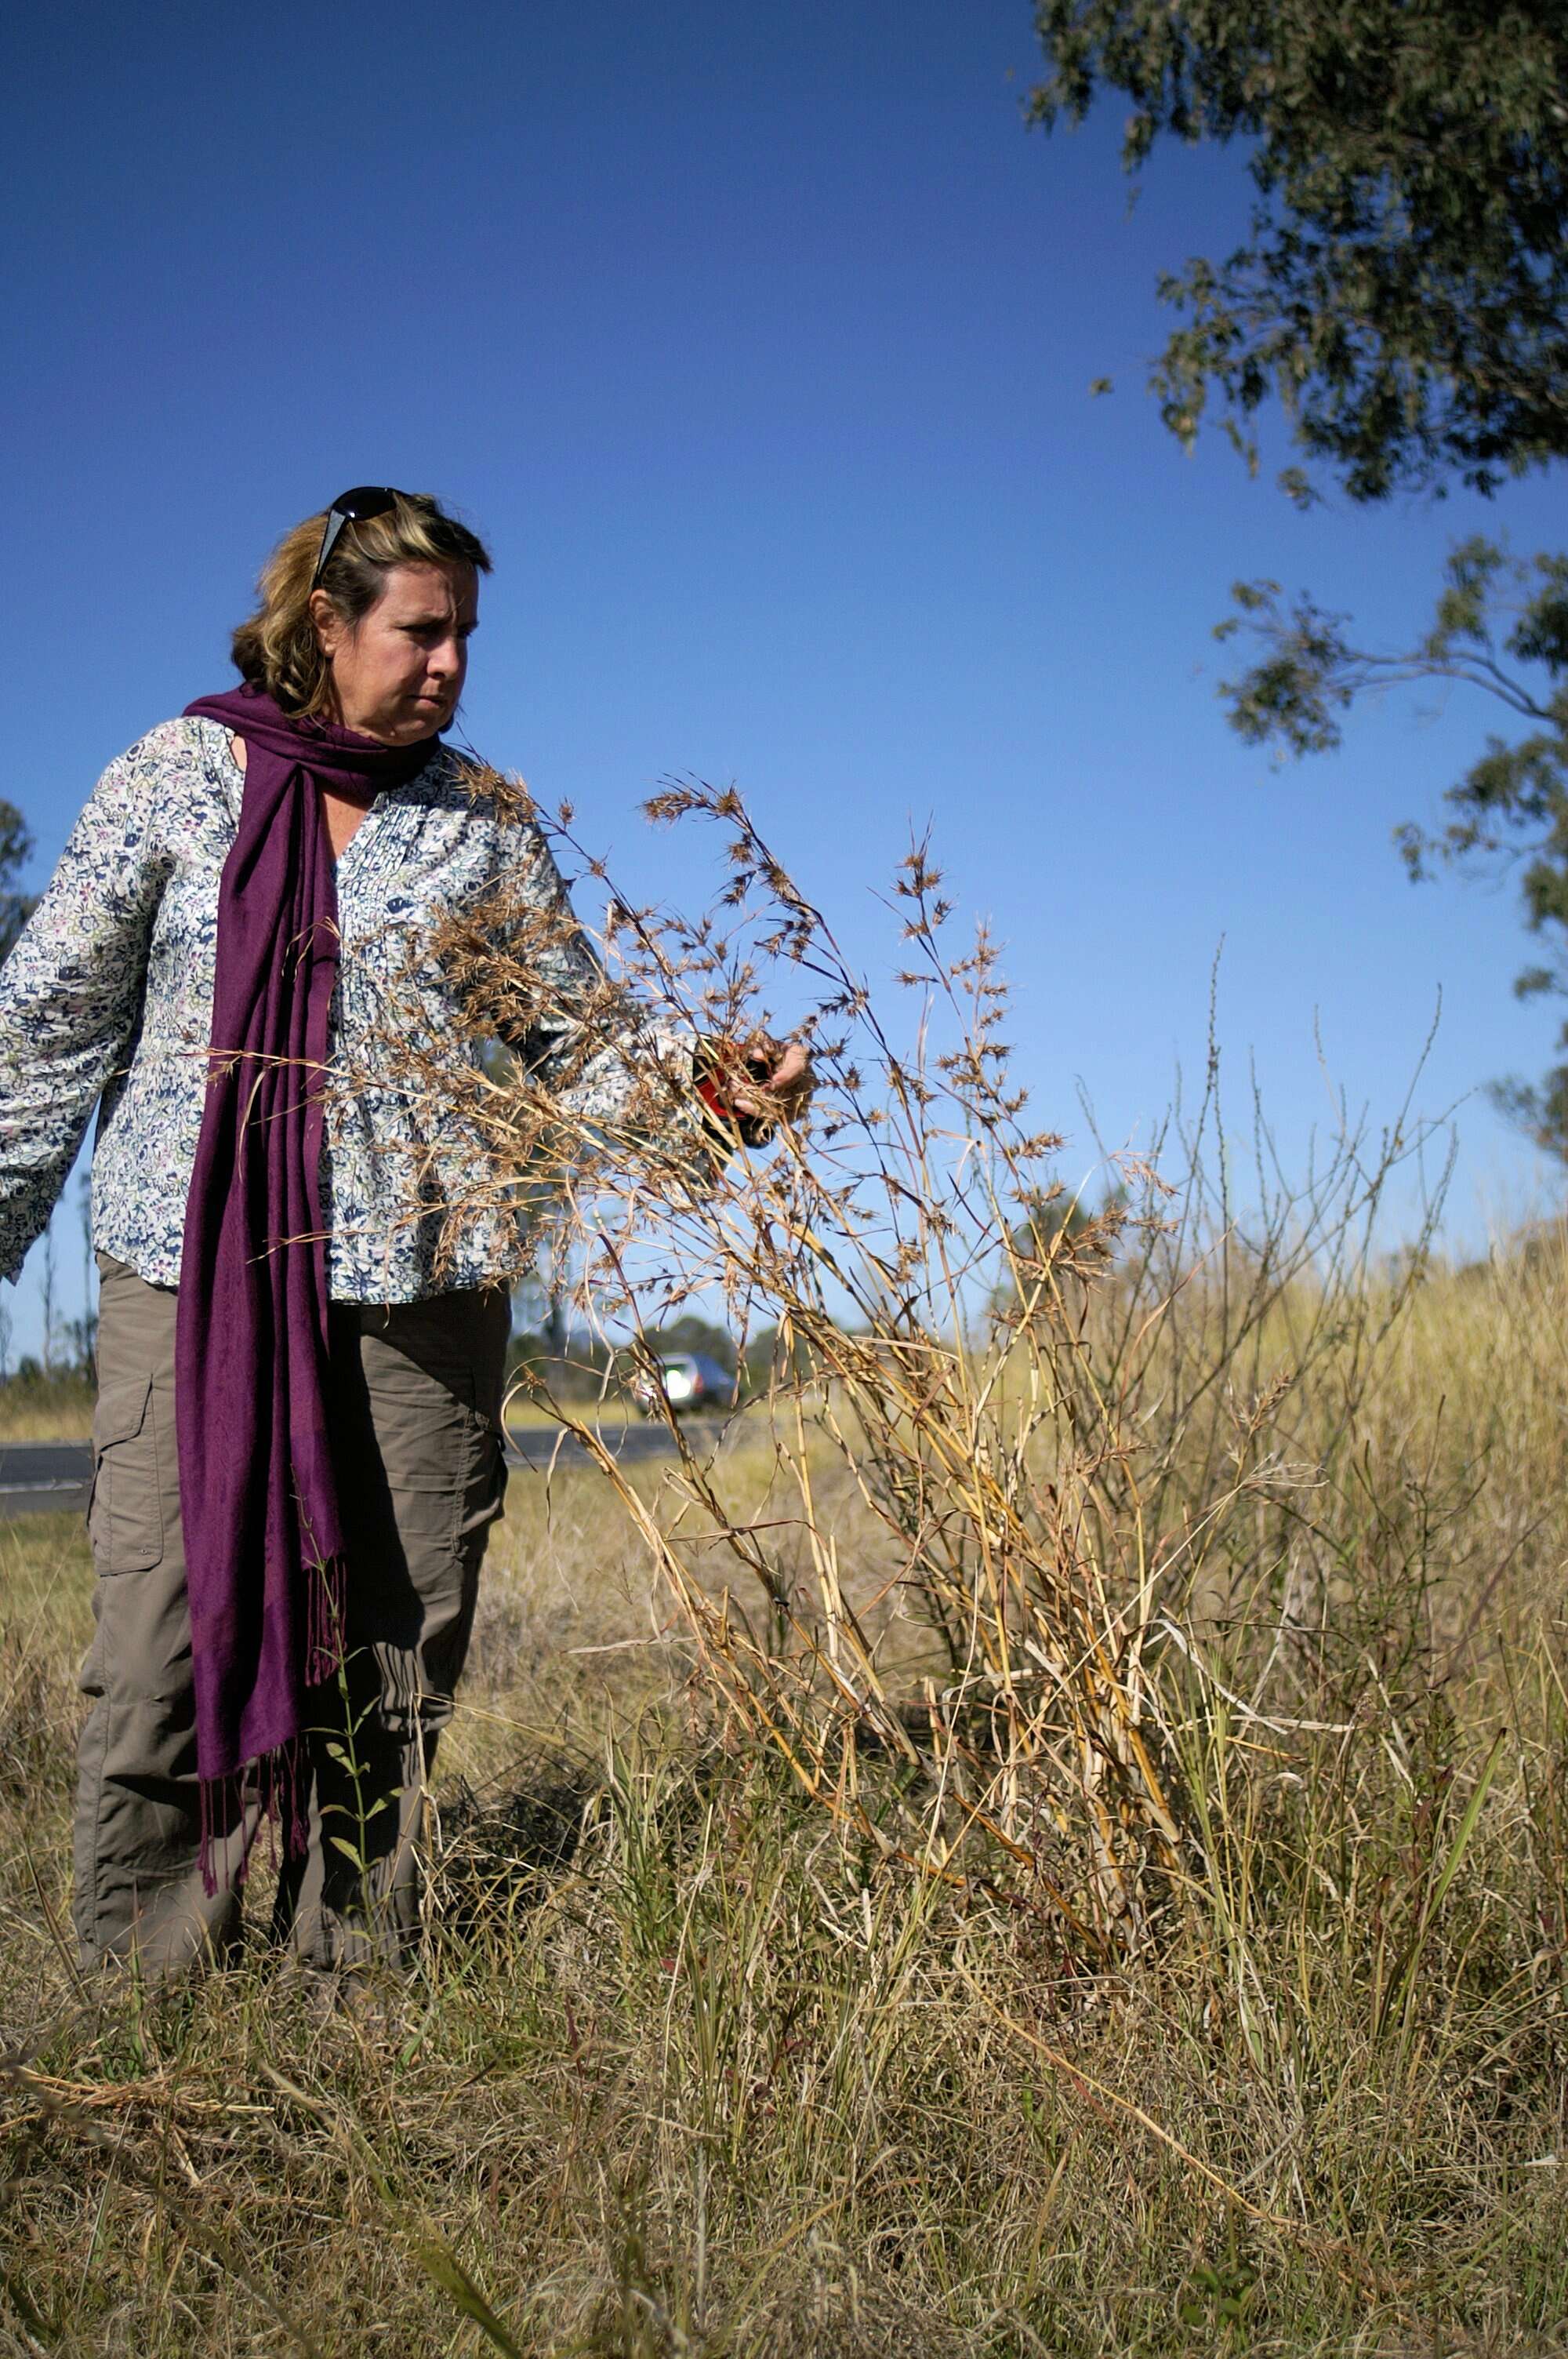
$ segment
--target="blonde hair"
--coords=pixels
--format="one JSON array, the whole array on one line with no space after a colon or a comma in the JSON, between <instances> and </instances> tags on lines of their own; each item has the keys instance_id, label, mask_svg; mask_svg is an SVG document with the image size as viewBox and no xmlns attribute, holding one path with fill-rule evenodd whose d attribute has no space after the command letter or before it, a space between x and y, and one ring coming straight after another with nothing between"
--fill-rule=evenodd
<instances>
[{"instance_id":1,"label":"blonde hair","mask_svg":"<svg viewBox=\"0 0 1568 2359\"><path fill-rule=\"evenodd\" d=\"M466 564L488 574L492 562L481 539L427 495L396 492L392 507L381 516L345 525L319 582L313 579L329 512L318 512L294 527L272 551L258 578L259 603L254 612L232 636L232 658L244 680L265 689L287 712L314 717L330 710L330 666L320 647L309 603L313 587L323 590L351 631L382 596L389 571L402 564Z\"/></svg>"}]
</instances>

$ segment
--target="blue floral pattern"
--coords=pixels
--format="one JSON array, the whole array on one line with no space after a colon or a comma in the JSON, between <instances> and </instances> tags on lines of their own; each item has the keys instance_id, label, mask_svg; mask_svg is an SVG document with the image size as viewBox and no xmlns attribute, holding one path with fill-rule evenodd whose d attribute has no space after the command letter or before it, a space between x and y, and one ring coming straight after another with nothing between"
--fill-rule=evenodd
<instances>
[{"instance_id":1,"label":"blue floral pattern","mask_svg":"<svg viewBox=\"0 0 1568 2359\"><path fill-rule=\"evenodd\" d=\"M178 1285L186 1200L201 1120L210 1038L221 871L237 829L243 778L224 728L203 718L181 718L155 727L107 768L70 836L50 885L0 973L0 1275L13 1278L50 1216L96 1107L100 1114L92 1164L93 1244L154 1284ZM450 1234L446 1208L486 1194L468 1145L398 1084L396 1040L407 1029L410 944L503 889L512 903L543 918L538 1018L515 1045L534 1079L559 1082L563 1109L593 1121L626 1111L650 1062L689 1077L689 1049L677 1038L652 1035L628 1002L621 1038L587 1048L572 1011L603 991L601 970L574 919L559 871L538 824L484 791L460 756L443 747L412 782L380 793L337 863L341 962L329 1059L353 1084L330 1094L322 1179L329 1222L329 1285L335 1299L388 1303L519 1277L531 1253L518 1217L491 1211ZM425 970L419 994L419 1022L470 1061L478 1056L436 969Z\"/></svg>"}]
</instances>

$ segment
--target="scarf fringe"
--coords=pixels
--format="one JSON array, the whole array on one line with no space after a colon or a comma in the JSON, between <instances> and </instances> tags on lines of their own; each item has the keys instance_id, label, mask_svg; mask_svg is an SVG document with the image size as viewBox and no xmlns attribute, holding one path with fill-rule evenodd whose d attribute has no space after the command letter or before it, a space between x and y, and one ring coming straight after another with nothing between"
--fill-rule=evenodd
<instances>
[{"instance_id":1,"label":"scarf fringe","mask_svg":"<svg viewBox=\"0 0 1568 2359\"><path fill-rule=\"evenodd\" d=\"M260 1810L228 1879L228 1888L241 1890L246 1883L256 1833L265 1824L275 1864L279 1834L285 1858L301 1859L308 1850L310 1768L303 1738L297 1737L225 1775L199 1780L200 1836L199 1863L204 1892L211 1898L221 1889L215 1851L243 1821L248 1793L254 1794ZM304 1678L308 1688L336 1680L345 1663L346 1560L340 1556L306 1567L306 1632Z\"/></svg>"},{"instance_id":2,"label":"scarf fringe","mask_svg":"<svg viewBox=\"0 0 1568 2359\"><path fill-rule=\"evenodd\" d=\"M222 1888L238 1891L245 1886L256 1838L264 1824L267 1830L271 1864L278 1863L277 1839L281 1833L283 1855L298 1860L306 1854L308 1839L308 1771L300 1740L296 1739L219 1778L201 1778L199 1788L200 1833L199 1864L204 1893L211 1898ZM226 1843L238 1827L246 1829L238 1858L224 1879L219 1875L215 1854L220 1843ZM258 1807L254 1823L245 1828L247 1807L253 1797Z\"/></svg>"},{"instance_id":3,"label":"scarf fringe","mask_svg":"<svg viewBox=\"0 0 1568 2359\"><path fill-rule=\"evenodd\" d=\"M308 1689L336 1679L346 1662L346 1559L341 1554L327 1560L313 1561L306 1570L306 1629L303 1679Z\"/></svg>"}]
</instances>

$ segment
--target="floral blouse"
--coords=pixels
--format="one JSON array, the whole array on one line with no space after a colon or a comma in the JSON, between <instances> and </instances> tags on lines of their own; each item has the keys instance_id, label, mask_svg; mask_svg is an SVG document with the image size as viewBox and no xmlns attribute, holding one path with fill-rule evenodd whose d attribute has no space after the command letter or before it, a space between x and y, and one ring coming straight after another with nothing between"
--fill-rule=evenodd
<instances>
[{"instance_id":1,"label":"floral blouse","mask_svg":"<svg viewBox=\"0 0 1568 2359\"><path fill-rule=\"evenodd\" d=\"M92 1182L93 1244L157 1285L178 1285L186 1201L203 1108L213 990L220 875L236 832L243 780L224 727L203 718L181 718L156 726L106 769L70 838L49 886L0 973L0 1276L15 1278L62 1190L95 1107L99 1111ZM531 1256L518 1214L491 1210L442 1240L447 1208L472 1193L474 1147L453 1136L398 1083L395 1042L407 1027L409 943L504 888L511 903L540 913L539 1009L513 1043L535 1080L559 1082L562 1110L596 1122L625 1112L649 1060L690 1076L689 1048L644 1031L629 1002L621 1039L586 1046L571 1012L602 991L601 971L571 914L564 883L539 826L478 789L460 756L443 747L413 781L379 793L336 864L341 957L329 1060L353 1085L329 1093L321 1180L333 1299L385 1304L520 1277ZM427 969L417 1004L432 1041L469 1038Z\"/></svg>"}]
</instances>

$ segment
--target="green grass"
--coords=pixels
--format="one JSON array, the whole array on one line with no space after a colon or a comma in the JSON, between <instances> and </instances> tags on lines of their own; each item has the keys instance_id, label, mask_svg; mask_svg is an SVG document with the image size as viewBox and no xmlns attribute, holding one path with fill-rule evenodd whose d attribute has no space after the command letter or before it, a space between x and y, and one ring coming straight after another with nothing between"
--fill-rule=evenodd
<instances>
[{"instance_id":1,"label":"green grass","mask_svg":"<svg viewBox=\"0 0 1568 2359\"><path fill-rule=\"evenodd\" d=\"M488 1569L469 1679L438 1773L442 1832L427 1962L377 2018L317 2020L267 1956L163 1995L85 1999L65 1943L75 1668L88 1633L92 1570L79 1527L59 1516L0 1528L0 2014L26 2069L5 2091L0 2354L866 2354L1551 2353L1568 2342L1565 1948L1568 1735L1562 1571L1568 1550L1561 1352L1568 1284L1503 1274L1427 1288L1397 1353L1341 1433L1334 1388L1294 1405L1293 1446L1321 1474L1253 1538L1257 1583L1297 1533L1294 1709L1264 1724L1201 1690L1177 1736L1213 1873L1172 1889L1145 1948L1110 1972L1088 1976L1025 1886L924 1884L849 1842L694 1690L684 1625L651 1582L642 1543L596 1475L517 1476ZM1247 1701L1241 1555L1206 1574L1225 1686ZM824 1465L816 1500L869 1589L881 1544L843 1477ZM737 1506L767 1513L770 1468L758 1453L726 1462ZM891 1622L886 1637L918 1660L920 1632Z\"/></svg>"}]
</instances>

